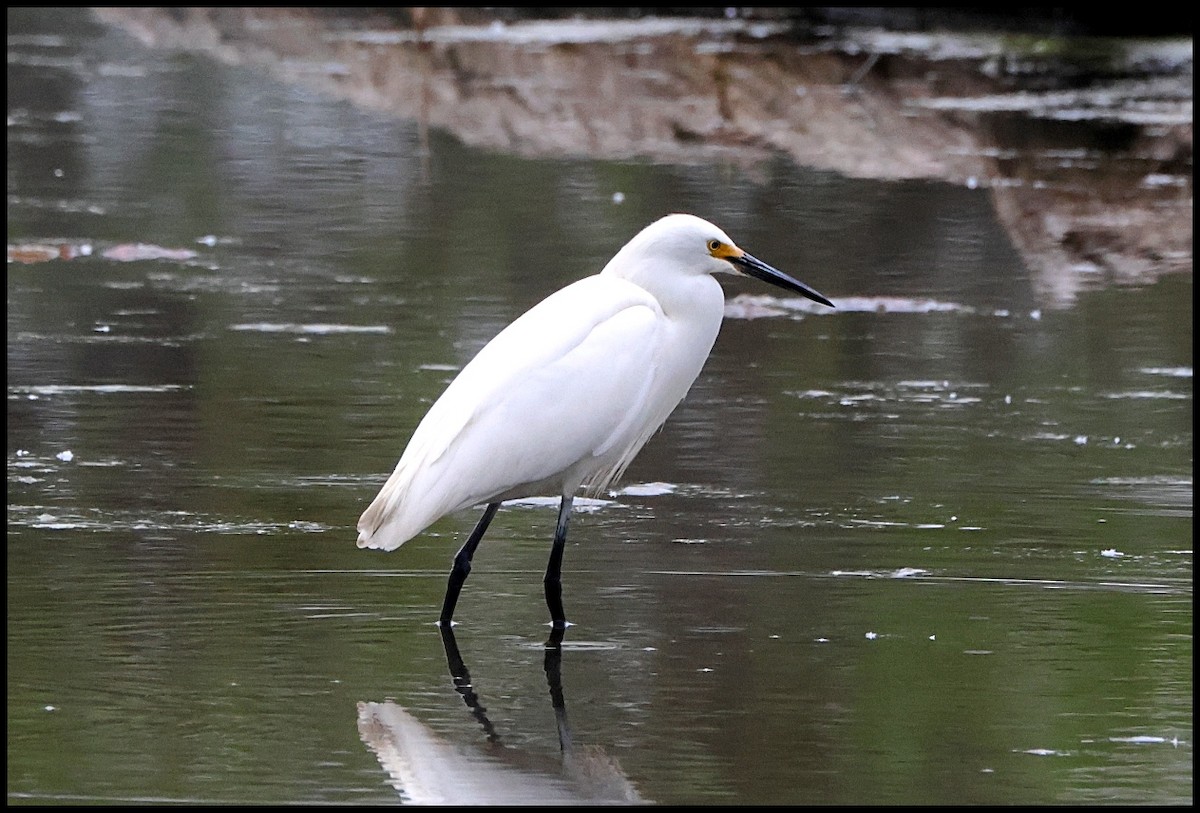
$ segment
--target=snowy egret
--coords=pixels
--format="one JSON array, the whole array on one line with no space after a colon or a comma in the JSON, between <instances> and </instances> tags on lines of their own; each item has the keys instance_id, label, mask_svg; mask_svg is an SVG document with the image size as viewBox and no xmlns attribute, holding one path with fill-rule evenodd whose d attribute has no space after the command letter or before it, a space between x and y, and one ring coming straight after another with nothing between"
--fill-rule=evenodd
<instances>
[{"instance_id":1,"label":"snowy egret","mask_svg":"<svg viewBox=\"0 0 1200 813\"><path fill-rule=\"evenodd\" d=\"M463 368L420 422L391 476L358 521L358 547L394 550L443 516L481 503L487 507L454 560L438 623L449 625L478 545L502 501L538 495L561 497L553 543L542 585L554 628L567 626L562 601L561 566L572 503L577 492L600 493L613 483L688 392L711 351L722 320L725 299L714 273L741 272L831 307L832 303L818 292L743 251L718 227L692 214L671 214L647 226L618 251L599 274L584 278L550 295L502 330Z\"/></svg>"}]
</instances>

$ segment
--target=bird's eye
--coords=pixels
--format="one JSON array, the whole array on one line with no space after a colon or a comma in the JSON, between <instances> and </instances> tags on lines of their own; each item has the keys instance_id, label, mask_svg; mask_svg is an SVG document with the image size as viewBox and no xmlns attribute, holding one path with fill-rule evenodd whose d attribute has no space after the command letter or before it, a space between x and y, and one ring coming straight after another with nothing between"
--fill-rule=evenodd
<instances>
[{"instance_id":1,"label":"bird's eye","mask_svg":"<svg viewBox=\"0 0 1200 813\"><path fill-rule=\"evenodd\" d=\"M720 249L722 244L719 240L713 239L708 242L707 246L710 252L715 252Z\"/></svg>"}]
</instances>

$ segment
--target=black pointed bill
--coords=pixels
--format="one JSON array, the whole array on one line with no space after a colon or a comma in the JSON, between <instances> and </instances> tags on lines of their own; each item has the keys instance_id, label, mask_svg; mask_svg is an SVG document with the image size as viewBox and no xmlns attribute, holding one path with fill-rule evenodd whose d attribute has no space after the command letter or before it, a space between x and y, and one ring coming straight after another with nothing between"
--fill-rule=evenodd
<instances>
[{"instance_id":1,"label":"black pointed bill","mask_svg":"<svg viewBox=\"0 0 1200 813\"><path fill-rule=\"evenodd\" d=\"M747 253L743 253L739 256L733 256L725 258L739 270L751 276L786 290L799 294L812 300L830 307L835 307L831 301L815 290Z\"/></svg>"}]
</instances>

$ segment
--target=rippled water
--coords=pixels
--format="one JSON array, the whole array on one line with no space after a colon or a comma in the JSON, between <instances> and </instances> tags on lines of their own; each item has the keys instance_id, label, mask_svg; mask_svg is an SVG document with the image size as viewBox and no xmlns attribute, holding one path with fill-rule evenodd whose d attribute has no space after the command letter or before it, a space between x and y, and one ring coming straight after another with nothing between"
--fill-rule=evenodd
<instances>
[{"instance_id":1,"label":"rippled water","mask_svg":"<svg viewBox=\"0 0 1200 813\"><path fill-rule=\"evenodd\" d=\"M467 148L435 132L424 145L417 128L197 57L145 50L79 12L9 14L8 329L8 801L318 802L631 800L664 803L964 803L1189 802L1192 797L1192 276L1171 274L1144 286L1098 287L1064 310L1039 302L982 189L854 180L774 162L751 173L733 167L522 159ZM476 518L464 511L391 555L356 550L353 526L431 401L473 353L507 322L554 289L596 269L645 222L674 209L710 216L747 248L835 299L831 313L731 280L726 325L700 382L611 495L579 503L564 568L569 629L560 655L549 652L540 583L555 518L554 500L524 500L502 509L478 554L449 645L433 626L451 555Z\"/></svg>"}]
</instances>

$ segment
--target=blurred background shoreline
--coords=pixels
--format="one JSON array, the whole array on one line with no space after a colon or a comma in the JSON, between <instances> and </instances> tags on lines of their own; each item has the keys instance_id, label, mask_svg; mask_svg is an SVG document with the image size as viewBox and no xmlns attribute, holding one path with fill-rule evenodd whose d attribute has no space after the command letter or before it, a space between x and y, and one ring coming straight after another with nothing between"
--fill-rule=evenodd
<instances>
[{"instance_id":1,"label":"blurred background shoreline","mask_svg":"<svg viewBox=\"0 0 1200 813\"><path fill-rule=\"evenodd\" d=\"M730 162L746 168L779 154L801 166L862 178L937 180L990 191L996 214L1032 274L1037 292L1050 307L1070 305L1082 289L1098 284L1147 283L1165 273L1193 270L1192 143L1193 45L1185 23L1144 16L1139 29L1102 13L1021 10L1012 14L919 9L702 9L639 17L636 9L125 9L103 8L95 15L153 47L201 51L226 63L257 66L286 82L299 83L373 110L443 130L468 145L531 157L641 158L685 164Z\"/></svg>"}]
</instances>

